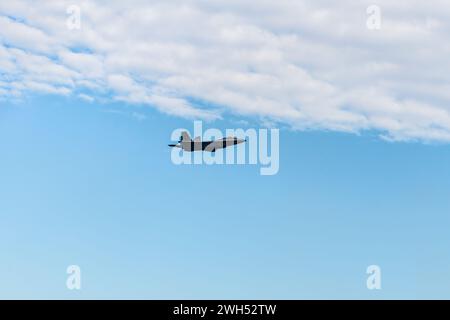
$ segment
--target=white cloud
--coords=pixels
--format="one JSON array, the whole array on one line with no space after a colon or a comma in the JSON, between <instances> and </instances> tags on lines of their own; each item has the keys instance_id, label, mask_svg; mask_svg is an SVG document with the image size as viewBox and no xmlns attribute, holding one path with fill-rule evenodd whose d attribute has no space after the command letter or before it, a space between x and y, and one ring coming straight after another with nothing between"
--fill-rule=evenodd
<instances>
[{"instance_id":1,"label":"white cloud","mask_svg":"<svg viewBox=\"0 0 450 320\"><path fill-rule=\"evenodd\" d=\"M327 1L299 0L262 0L257 2L237 0L178 0L159 1L109 2L84 1L79 3L81 10L81 30L69 30L66 26L66 8L74 1L45 2L36 7L31 1L0 2L0 93L3 97L34 91L77 96L91 102L97 95L136 104L152 106L163 112L181 117L216 119L226 112L289 125L296 129L319 129L355 132L376 129L384 139L395 140L450 141L450 44L448 40L450 28L450 8L444 0L424 2L418 0L378 1L382 14L381 29L373 32L366 27L366 9L372 2L343 0L335 4Z\"/></svg>"},{"instance_id":2,"label":"white cloud","mask_svg":"<svg viewBox=\"0 0 450 320\"><path fill-rule=\"evenodd\" d=\"M82 74L84 78L91 79L100 79L104 76L103 63L100 58L94 54L76 53L66 50L58 53L58 56L62 64L65 65Z\"/></svg>"},{"instance_id":3,"label":"white cloud","mask_svg":"<svg viewBox=\"0 0 450 320\"><path fill-rule=\"evenodd\" d=\"M86 94L81 93L77 95L79 96L77 97L81 98L81 99L91 103L92 102L96 101L95 100L94 98Z\"/></svg>"}]
</instances>

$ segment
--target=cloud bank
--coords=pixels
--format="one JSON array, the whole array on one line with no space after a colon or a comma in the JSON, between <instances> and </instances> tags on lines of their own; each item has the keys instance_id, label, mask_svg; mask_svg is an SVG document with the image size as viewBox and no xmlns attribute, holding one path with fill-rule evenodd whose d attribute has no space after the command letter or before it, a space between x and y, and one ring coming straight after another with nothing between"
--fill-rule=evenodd
<instances>
[{"instance_id":1,"label":"cloud bank","mask_svg":"<svg viewBox=\"0 0 450 320\"><path fill-rule=\"evenodd\" d=\"M372 2L343 0L338 2L315 0L262 0L257 2L237 0L157 1L126 2L76 1L41 2L37 5L31 1L0 2L0 99L16 98L34 92L73 96L92 102L106 98L139 105L148 105L168 114L190 118L215 120L226 113L276 122L300 130L328 130L350 132L376 131L385 139L400 141L416 140L450 142L450 8L445 1L434 0L426 2L416 0L376 1L381 11L380 29L372 30L365 25L369 16L366 10ZM70 29L67 24L71 15L66 12L72 4L80 8L80 28Z\"/></svg>"}]
</instances>

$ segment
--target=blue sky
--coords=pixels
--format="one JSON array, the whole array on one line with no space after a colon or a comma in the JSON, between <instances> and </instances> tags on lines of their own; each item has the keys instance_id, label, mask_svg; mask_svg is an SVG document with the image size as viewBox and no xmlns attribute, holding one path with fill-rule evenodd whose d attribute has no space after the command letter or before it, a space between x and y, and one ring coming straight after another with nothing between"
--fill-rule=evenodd
<instances>
[{"instance_id":1,"label":"blue sky","mask_svg":"<svg viewBox=\"0 0 450 320\"><path fill-rule=\"evenodd\" d=\"M298 132L283 130L280 136L280 172L274 176L260 176L257 166L174 166L167 145L172 128L192 126L192 122L162 115L149 109L139 111L147 116L144 121L103 110L135 111L135 107L119 104L99 106L51 96L33 96L20 103L2 104L0 129L1 207L0 242L3 246L0 278L2 298L367 298L449 298L450 270L448 223L450 179L450 149L445 145L428 145L417 143L388 143L368 133L360 136L322 132ZM72 292L65 287L66 267L72 264L80 265L82 272L82 290ZM373 263L382 268L382 290L369 291L366 287L366 267ZM236 124L231 121L214 122L215 127L226 128Z\"/></svg>"},{"instance_id":2,"label":"blue sky","mask_svg":"<svg viewBox=\"0 0 450 320\"><path fill-rule=\"evenodd\" d=\"M0 298L123 298L127 299L240 298L264 299L339 298L450 298L450 236L448 232L450 205L450 74L448 37L450 28L450 9L443 0L431 3L415 0L406 3L380 0L375 8L370 1L329 3L309 0L250 1L234 0L163 0L102 3L96 0L43 2L38 6L27 0L0 3ZM173 165L168 145L172 131L178 128L193 130L194 120L203 120L203 129L280 128L280 159L278 175L260 176L260 165ZM66 267L79 264L82 274L82 290L66 289ZM382 273L382 290L366 289L366 267L378 264Z\"/></svg>"}]
</instances>

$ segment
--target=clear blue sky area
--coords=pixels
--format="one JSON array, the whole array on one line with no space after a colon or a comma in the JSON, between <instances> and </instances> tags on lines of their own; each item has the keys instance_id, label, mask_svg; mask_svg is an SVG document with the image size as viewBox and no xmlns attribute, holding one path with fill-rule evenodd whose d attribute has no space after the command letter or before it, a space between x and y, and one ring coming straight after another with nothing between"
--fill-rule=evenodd
<instances>
[{"instance_id":1,"label":"clear blue sky area","mask_svg":"<svg viewBox=\"0 0 450 320\"><path fill-rule=\"evenodd\" d=\"M280 129L280 170L276 176L260 176L258 165L176 166L171 161L168 145L172 130L182 127L192 130L192 121L166 116L149 108L140 108L115 103L99 105L57 96L31 96L19 103L0 101L0 298L38 298L85 299L96 298L155 299L272 299L347 298L382 299L405 298L450 298L450 147L444 144L395 143L382 140L372 131L360 135L326 132L306 132ZM374 263L382 269L382 290L366 289L366 268ZM66 267L73 264L79 265L82 273L82 290L66 289ZM204 127L230 128L241 127L239 119L229 116L226 120L204 123ZM133 111L147 117L140 120L132 116ZM251 121L247 127L260 128Z\"/></svg>"}]
</instances>

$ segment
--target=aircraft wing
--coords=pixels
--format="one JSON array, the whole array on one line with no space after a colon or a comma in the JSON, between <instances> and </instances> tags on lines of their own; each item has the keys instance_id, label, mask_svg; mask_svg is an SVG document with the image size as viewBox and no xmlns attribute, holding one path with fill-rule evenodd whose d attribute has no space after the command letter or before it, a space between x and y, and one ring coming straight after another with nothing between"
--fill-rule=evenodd
<instances>
[{"instance_id":1,"label":"aircraft wing","mask_svg":"<svg viewBox=\"0 0 450 320\"><path fill-rule=\"evenodd\" d=\"M218 141L214 141L209 144L205 149L205 151L214 152L218 149L222 148L222 143L219 143L217 142L221 140L216 140Z\"/></svg>"}]
</instances>

